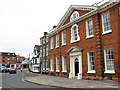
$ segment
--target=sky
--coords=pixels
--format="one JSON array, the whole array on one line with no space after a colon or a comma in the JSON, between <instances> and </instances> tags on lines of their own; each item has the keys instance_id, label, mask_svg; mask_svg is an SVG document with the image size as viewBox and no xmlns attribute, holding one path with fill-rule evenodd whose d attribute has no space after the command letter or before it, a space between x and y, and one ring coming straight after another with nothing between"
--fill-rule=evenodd
<instances>
[{"instance_id":1,"label":"sky","mask_svg":"<svg viewBox=\"0 0 120 90\"><path fill-rule=\"evenodd\" d=\"M46 32L47 32L52 29L53 26L58 24L61 19L67 10L70 6L71 5L91 5L100 1L103 1L101 0L0 0L0 52L15 52L18 56L18 54L22 56L28 57L29 53L33 52L34 46L35 45L39 45L40 43L40 42L39 38L43 36L45 31Z\"/></svg>"}]
</instances>

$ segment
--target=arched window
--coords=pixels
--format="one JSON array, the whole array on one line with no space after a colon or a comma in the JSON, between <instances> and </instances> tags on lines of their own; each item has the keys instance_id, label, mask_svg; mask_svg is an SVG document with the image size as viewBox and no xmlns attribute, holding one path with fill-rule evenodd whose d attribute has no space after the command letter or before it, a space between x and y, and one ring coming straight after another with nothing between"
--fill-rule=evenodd
<instances>
[{"instance_id":1,"label":"arched window","mask_svg":"<svg viewBox=\"0 0 120 90\"><path fill-rule=\"evenodd\" d=\"M74 12L73 13L70 18L70 22L71 21L79 17L79 13L76 11Z\"/></svg>"},{"instance_id":2,"label":"arched window","mask_svg":"<svg viewBox=\"0 0 120 90\"><path fill-rule=\"evenodd\" d=\"M78 25L76 24L74 24L71 29L71 43L76 42L80 40L78 29Z\"/></svg>"},{"instance_id":3,"label":"arched window","mask_svg":"<svg viewBox=\"0 0 120 90\"><path fill-rule=\"evenodd\" d=\"M77 40L77 27L76 26L74 27L73 28L74 40Z\"/></svg>"}]
</instances>

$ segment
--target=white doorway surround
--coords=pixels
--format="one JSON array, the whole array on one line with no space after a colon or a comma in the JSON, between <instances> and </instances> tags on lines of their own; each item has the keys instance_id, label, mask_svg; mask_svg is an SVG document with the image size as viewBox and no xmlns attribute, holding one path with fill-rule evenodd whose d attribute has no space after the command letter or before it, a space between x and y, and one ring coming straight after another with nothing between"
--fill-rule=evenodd
<instances>
[{"instance_id":1,"label":"white doorway surround","mask_svg":"<svg viewBox=\"0 0 120 90\"><path fill-rule=\"evenodd\" d=\"M77 77L77 79L82 79L82 53L83 49L77 46L74 46L70 48L67 52L69 53L70 57L70 69L69 78L72 78Z\"/></svg>"}]
</instances>

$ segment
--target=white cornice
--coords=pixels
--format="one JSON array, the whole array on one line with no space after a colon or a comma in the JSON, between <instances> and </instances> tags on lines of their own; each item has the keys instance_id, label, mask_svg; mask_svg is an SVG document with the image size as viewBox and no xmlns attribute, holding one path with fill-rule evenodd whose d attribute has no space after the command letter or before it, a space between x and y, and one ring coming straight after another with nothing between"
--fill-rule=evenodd
<instances>
[{"instance_id":1,"label":"white cornice","mask_svg":"<svg viewBox=\"0 0 120 90\"><path fill-rule=\"evenodd\" d=\"M63 16L64 18L62 18L57 27L55 30L49 33L48 34L49 37L58 33L59 33L60 31L68 27L70 27L72 25L81 21L97 13L99 13L104 11L120 3L120 2L110 2L106 4L95 9L95 10L93 10L75 19L76 19L62 26L60 26L61 23L64 22L65 19L67 19L67 18L65 18L68 13L65 14L65 16ZM71 7L68 9L68 12L70 13L70 11L69 10L71 10L72 13L73 9L71 9L72 7ZM64 19L64 20L63 19ZM59 26L60 26L60 27Z\"/></svg>"},{"instance_id":2,"label":"white cornice","mask_svg":"<svg viewBox=\"0 0 120 90\"><path fill-rule=\"evenodd\" d=\"M120 2L110 2L106 4L107 5L102 6L99 8L99 12L102 12L116 5L120 3Z\"/></svg>"}]
</instances>

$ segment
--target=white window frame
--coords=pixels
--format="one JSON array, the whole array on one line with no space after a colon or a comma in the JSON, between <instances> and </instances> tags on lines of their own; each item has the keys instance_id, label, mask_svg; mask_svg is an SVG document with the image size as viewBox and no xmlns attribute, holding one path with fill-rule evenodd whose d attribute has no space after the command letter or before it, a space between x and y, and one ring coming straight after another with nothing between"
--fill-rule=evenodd
<instances>
[{"instance_id":1,"label":"white window frame","mask_svg":"<svg viewBox=\"0 0 120 90\"><path fill-rule=\"evenodd\" d=\"M53 49L54 47L54 39L55 38L51 37L50 42L50 49Z\"/></svg>"},{"instance_id":2,"label":"white window frame","mask_svg":"<svg viewBox=\"0 0 120 90\"><path fill-rule=\"evenodd\" d=\"M104 52L104 56L105 68L105 72L104 73L116 74L115 73L115 63L114 66L114 70L108 70L107 68L107 64L106 60L107 62L106 57L106 50L112 49L113 52L113 49L111 48L107 49L105 49ZM114 61L114 57L113 55L113 59Z\"/></svg>"},{"instance_id":3,"label":"white window frame","mask_svg":"<svg viewBox=\"0 0 120 90\"><path fill-rule=\"evenodd\" d=\"M10 57L8 57L8 60L10 60Z\"/></svg>"},{"instance_id":4,"label":"white window frame","mask_svg":"<svg viewBox=\"0 0 120 90\"><path fill-rule=\"evenodd\" d=\"M86 39L93 37L94 37L93 26L93 21L94 20L90 19L86 21ZM88 22L92 21L90 22L92 22L92 26L91 24L93 34L91 35L89 35L89 31Z\"/></svg>"},{"instance_id":5,"label":"white window frame","mask_svg":"<svg viewBox=\"0 0 120 90\"><path fill-rule=\"evenodd\" d=\"M43 70L45 70L45 60L43 60Z\"/></svg>"},{"instance_id":6,"label":"white window frame","mask_svg":"<svg viewBox=\"0 0 120 90\"><path fill-rule=\"evenodd\" d=\"M46 59L46 70L48 70L48 59Z\"/></svg>"},{"instance_id":7,"label":"white window frame","mask_svg":"<svg viewBox=\"0 0 120 90\"><path fill-rule=\"evenodd\" d=\"M46 36L46 44L48 41L48 36Z\"/></svg>"},{"instance_id":8,"label":"white window frame","mask_svg":"<svg viewBox=\"0 0 120 90\"><path fill-rule=\"evenodd\" d=\"M12 59L15 59L15 57L12 57Z\"/></svg>"},{"instance_id":9,"label":"white window frame","mask_svg":"<svg viewBox=\"0 0 120 90\"><path fill-rule=\"evenodd\" d=\"M66 71L65 68L65 58L63 58L67 56L62 56L62 72L67 72L67 57L66 60Z\"/></svg>"},{"instance_id":10,"label":"white window frame","mask_svg":"<svg viewBox=\"0 0 120 90\"><path fill-rule=\"evenodd\" d=\"M88 72L87 73L96 73L95 70L91 70L91 64L90 64L90 52L94 52L94 51L87 52L87 61L88 61ZM94 65L95 65L95 57L94 57ZM94 56L96 56L94 55Z\"/></svg>"},{"instance_id":11,"label":"white window frame","mask_svg":"<svg viewBox=\"0 0 120 90\"><path fill-rule=\"evenodd\" d=\"M40 59L38 57L37 59L37 63L40 63Z\"/></svg>"},{"instance_id":12,"label":"white window frame","mask_svg":"<svg viewBox=\"0 0 120 90\"><path fill-rule=\"evenodd\" d=\"M60 70L60 61L59 57L56 57L56 72L59 72ZM59 63L58 64L58 62L59 62Z\"/></svg>"},{"instance_id":13,"label":"white window frame","mask_svg":"<svg viewBox=\"0 0 120 90\"><path fill-rule=\"evenodd\" d=\"M40 47L40 56L41 58L43 54L42 51L42 47Z\"/></svg>"},{"instance_id":14,"label":"white window frame","mask_svg":"<svg viewBox=\"0 0 120 90\"><path fill-rule=\"evenodd\" d=\"M50 60L50 71L54 71L54 59L52 57Z\"/></svg>"},{"instance_id":15,"label":"white window frame","mask_svg":"<svg viewBox=\"0 0 120 90\"><path fill-rule=\"evenodd\" d=\"M56 35L56 48L60 47L59 46L59 35Z\"/></svg>"},{"instance_id":16,"label":"white window frame","mask_svg":"<svg viewBox=\"0 0 120 90\"><path fill-rule=\"evenodd\" d=\"M66 31L63 31L62 34L62 46L66 45ZM65 37L64 35L65 32ZM65 40L64 41L64 39L65 39Z\"/></svg>"},{"instance_id":17,"label":"white window frame","mask_svg":"<svg viewBox=\"0 0 120 90\"><path fill-rule=\"evenodd\" d=\"M48 54L49 50L48 45L46 45L46 56L48 56Z\"/></svg>"},{"instance_id":18,"label":"white window frame","mask_svg":"<svg viewBox=\"0 0 120 90\"><path fill-rule=\"evenodd\" d=\"M74 11L71 16L70 19L70 21L72 21L79 17L79 15L78 11ZM75 18L74 16L75 14Z\"/></svg>"},{"instance_id":19,"label":"white window frame","mask_svg":"<svg viewBox=\"0 0 120 90\"><path fill-rule=\"evenodd\" d=\"M76 24L74 24L71 29L71 41L70 42L72 43L80 41L80 38L79 34L78 25ZM77 40L75 40L74 29L73 31L74 27L76 27Z\"/></svg>"},{"instance_id":20,"label":"white window frame","mask_svg":"<svg viewBox=\"0 0 120 90\"><path fill-rule=\"evenodd\" d=\"M105 15L105 17L107 13L108 14L110 18L110 12L107 12L101 15L102 19L102 29L103 31L102 35L107 34L112 32L111 27L111 20L109 20L109 22L110 24L109 23L110 29L110 30L105 31L104 26L105 28L104 24L104 20L103 16ZM108 22L108 17L107 20Z\"/></svg>"},{"instance_id":21,"label":"white window frame","mask_svg":"<svg viewBox=\"0 0 120 90\"><path fill-rule=\"evenodd\" d=\"M43 58L45 55L45 46L43 46Z\"/></svg>"},{"instance_id":22,"label":"white window frame","mask_svg":"<svg viewBox=\"0 0 120 90\"><path fill-rule=\"evenodd\" d=\"M7 64L10 64L10 61L7 61Z\"/></svg>"}]
</instances>

